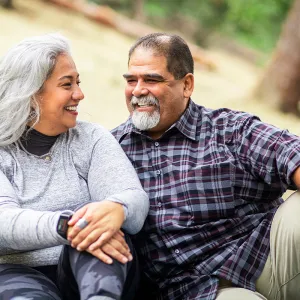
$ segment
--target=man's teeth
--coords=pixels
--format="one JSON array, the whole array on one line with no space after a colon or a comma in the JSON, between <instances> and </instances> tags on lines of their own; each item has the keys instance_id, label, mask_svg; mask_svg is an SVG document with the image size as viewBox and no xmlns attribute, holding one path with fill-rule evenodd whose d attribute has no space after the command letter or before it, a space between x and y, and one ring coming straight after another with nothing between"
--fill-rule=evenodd
<instances>
[{"instance_id":1,"label":"man's teeth","mask_svg":"<svg viewBox=\"0 0 300 300\"><path fill-rule=\"evenodd\" d=\"M76 111L77 110L77 106L69 106L64 108L67 110L72 111Z\"/></svg>"},{"instance_id":2,"label":"man's teeth","mask_svg":"<svg viewBox=\"0 0 300 300\"><path fill-rule=\"evenodd\" d=\"M152 106L151 104L138 104L139 107L143 107Z\"/></svg>"}]
</instances>

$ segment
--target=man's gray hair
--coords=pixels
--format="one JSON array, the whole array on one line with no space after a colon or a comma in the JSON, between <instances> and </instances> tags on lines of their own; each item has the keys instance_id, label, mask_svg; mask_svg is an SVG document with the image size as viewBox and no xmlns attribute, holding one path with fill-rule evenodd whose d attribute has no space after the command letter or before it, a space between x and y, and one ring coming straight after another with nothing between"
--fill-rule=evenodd
<instances>
[{"instance_id":1,"label":"man's gray hair","mask_svg":"<svg viewBox=\"0 0 300 300\"><path fill-rule=\"evenodd\" d=\"M33 37L25 39L10 49L0 62L0 146L8 145L18 141L22 134L26 131L26 127L29 122L33 122L33 126L39 121L40 111L36 96L42 90L44 82L49 78L52 73L56 63L57 57L61 54L66 54L70 55L70 47L67 39L60 34L56 33Z\"/></svg>"}]
</instances>

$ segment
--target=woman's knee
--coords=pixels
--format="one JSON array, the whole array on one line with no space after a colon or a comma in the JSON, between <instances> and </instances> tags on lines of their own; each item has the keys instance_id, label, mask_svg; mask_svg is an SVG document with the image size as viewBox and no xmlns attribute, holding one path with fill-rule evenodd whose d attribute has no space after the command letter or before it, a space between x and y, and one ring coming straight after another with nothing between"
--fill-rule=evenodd
<instances>
[{"instance_id":1,"label":"woman's knee","mask_svg":"<svg viewBox=\"0 0 300 300\"><path fill-rule=\"evenodd\" d=\"M21 265L5 264L0 266L0 299L44 299L59 300L61 299L60 294L54 283L44 275L32 268Z\"/></svg>"}]
</instances>

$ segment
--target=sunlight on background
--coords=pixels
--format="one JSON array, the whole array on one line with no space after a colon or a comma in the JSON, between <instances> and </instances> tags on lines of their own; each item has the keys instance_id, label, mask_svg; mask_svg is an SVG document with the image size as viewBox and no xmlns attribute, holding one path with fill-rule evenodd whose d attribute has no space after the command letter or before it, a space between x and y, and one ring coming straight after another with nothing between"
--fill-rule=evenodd
<instances>
[{"instance_id":1,"label":"sunlight on background","mask_svg":"<svg viewBox=\"0 0 300 300\"><path fill-rule=\"evenodd\" d=\"M128 115L124 95L124 82L122 75L127 70L127 53L134 39L126 36L110 28L92 21L80 15L41 0L15 0L16 10L0 9L0 57L4 54L10 47L25 37L59 31L70 39L74 57L81 79L81 86L85 94L85 99L80 106L80 118L86 120L99 123L110 129L125 121ZM208 50L217 65L217 70L212 72L204 69L197 65L195 72L195 91L192 98L197 103L211 108L228 107L253 113L261 117L265 121L281 128L286 128L295 133L300 135L300 120L294 116L282 114L251 98L251 92L261 75L262 69L247 61L215 47Z\"/></svg>"}]
</instances>

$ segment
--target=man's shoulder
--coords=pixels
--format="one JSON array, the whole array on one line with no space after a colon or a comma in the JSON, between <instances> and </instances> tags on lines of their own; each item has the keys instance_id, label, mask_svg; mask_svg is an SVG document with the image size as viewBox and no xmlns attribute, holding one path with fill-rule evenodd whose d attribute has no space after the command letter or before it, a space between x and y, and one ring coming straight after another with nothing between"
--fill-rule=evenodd
<instances>
[{"instance_id":1,"label":"man's shoulder","mask_svg":"<svg viewBox=\"0 0 300 300\"><path fill-rule=\"evenodd\" d=\"M259 118L258 117L246 112L240 111L235 110L227 108L223 108L213 109L203 108L202 111L202 118L210 120L211 122L218 123L222 123L220 122L227 123L236 123L243 122L249 119L255 119L259 120Z\"/></svg>"},{"instance_id":2,"label":"man's shoulder","mask_svg":"<svg viewBox=\"0 0 300 300\"><path fill-rule=\"evenodd\" d=\"M130 123L128 119L127 121L119 125L113 129L111 131L112 134L119 142L123 135L124 135L130 131Z\"/></svg>"}]
</instances>

